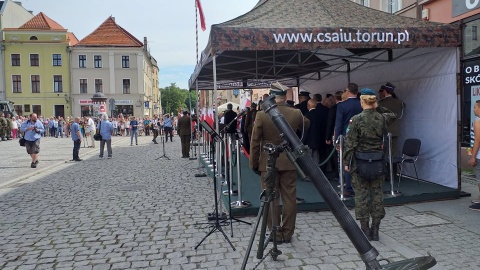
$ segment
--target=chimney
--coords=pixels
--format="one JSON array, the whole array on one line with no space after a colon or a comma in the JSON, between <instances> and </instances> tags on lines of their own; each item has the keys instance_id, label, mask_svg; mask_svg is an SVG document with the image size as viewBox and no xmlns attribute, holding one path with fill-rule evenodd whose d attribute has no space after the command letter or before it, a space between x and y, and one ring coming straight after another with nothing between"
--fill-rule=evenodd
<instances>
[{"instance_id":1,"label":"chimney","mask_svg":"<svg viewBox=\"0 0 480 270\"><path fill-rule=\"evenodd\" d=\"M148 50L148 44L147 37L144 37L144 43L143 41L144 45L144 49L147 50Z\"/></svg>"},{"instance_id":2,"label":"chimney","mask_svg":"<svg viewBox=\"0 0 480 270\"><path fill-rule=\"evenodd\" d=\"M12 1L15 3L20 6L22 6L22 3L19 1Z\"/></svg>"},{"instance_id":3,"label":"chimney","mask_svg":"<svg viewBox=\"0 0 480 270\"><path fill-rule=\"evenodd\" d=\"M115 23L115 17L111 16L112 19Z\"/></svg>"}]
</instances>

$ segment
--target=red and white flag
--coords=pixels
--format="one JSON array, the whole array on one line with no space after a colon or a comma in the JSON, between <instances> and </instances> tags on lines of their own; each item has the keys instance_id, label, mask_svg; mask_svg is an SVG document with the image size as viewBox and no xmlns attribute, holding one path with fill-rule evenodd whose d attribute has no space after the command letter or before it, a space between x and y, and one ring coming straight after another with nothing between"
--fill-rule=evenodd
<instances>
[{"instance_id":1,"label":"red and white flag","mask_svg":"<svg viewBox=\"0 0 480 270\"><path fill-rule=\"evenodd\" d=\"M195 0L196 2L196 7L198 8L200 19L201 28L204 32L206 30L206 26L205 19L201 3L200 4L200 0Z\"/></svg>"}]
</instances>

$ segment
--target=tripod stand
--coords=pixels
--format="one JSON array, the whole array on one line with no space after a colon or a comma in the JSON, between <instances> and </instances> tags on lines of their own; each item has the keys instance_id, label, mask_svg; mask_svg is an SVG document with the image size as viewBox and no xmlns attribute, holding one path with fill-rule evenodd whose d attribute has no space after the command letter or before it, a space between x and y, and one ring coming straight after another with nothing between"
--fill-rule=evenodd
<instances>
[{"instance_id":1,"label":"tripod stand","mask_svg":"<svg viewBox=\"0 0 480 270\"><path fill-rule=\"evenodd\" d=\"M277 170L275 166L279 154L283 151L281 147L268 143L262 148L269 153L269 157L267 163L267 172L265 176L265 188L260 196L261 200L261 203L255 224L243 262L241 269L244 270L246 266L248 259L256 234L261 218L262 220L259 243L258 242L257 258L262 260L266 257L263 256L265 249L270 241L273 241L273 246L269 253L275 261L282 252L277 247L277 235L278 226L276 217L277 215L273 201L276 197L276 193L274 189ZM272 222L272 228L268 238L265 241L265 236L269 213L271 211L270 215Z\"/></svg>"},{"instance_id":2,"label":"tripod stand","mask_svg":"<svg viewBox=\"0 0 480 270\"><path fill-rule=\"evenodd\" d=\"M216 164L214 161L213 166L213 176L214 194L215 206L214 217L214 221L212 225L211 224L212 228L202 240L195 246L195 250L212 234L217 231L221 232L234 251L236 250L232 243L229 239L225 232L223 231L222 226L219 221L217 187L216 168ZM215 154L215 143L219 143L224 142L219 136L212 128L209 124L202 120L201 124L205 129L211 136L214 141L212 145L214 156Z\"/></svg>"},{"instance_id":3,"label":"tripod stand","mask_svg":"<svg viewBox=\"0 0 480 270\"><path fill-rule=\"evenodd\" d=\"M162 138L160 138L161 140L163 152L163 153L164 154L154 160L159 160L161 158L165 158L169 160L171 159L167 156L166 157L165 146L165 140L164 136L159 136Z\"/></svg>"}]
</instances>

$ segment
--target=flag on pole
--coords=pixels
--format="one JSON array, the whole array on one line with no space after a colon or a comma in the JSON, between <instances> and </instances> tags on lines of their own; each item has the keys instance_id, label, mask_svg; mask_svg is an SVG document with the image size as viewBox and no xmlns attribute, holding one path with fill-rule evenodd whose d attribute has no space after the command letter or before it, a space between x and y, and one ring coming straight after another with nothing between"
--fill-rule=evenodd
<instances>
[{"instance_id":1,"label":"flag on pole","mask_svg":"<svg viewBox=\"0 0 480 270\"><path fill-rule=\"evenodd\" d=\"M194 0L196 1L196 5L198 9L200 18L201 29L204 31L206 30L206 26L205 19L202 7L200 1L201 0Z\"/></svg>"}]
</instances>

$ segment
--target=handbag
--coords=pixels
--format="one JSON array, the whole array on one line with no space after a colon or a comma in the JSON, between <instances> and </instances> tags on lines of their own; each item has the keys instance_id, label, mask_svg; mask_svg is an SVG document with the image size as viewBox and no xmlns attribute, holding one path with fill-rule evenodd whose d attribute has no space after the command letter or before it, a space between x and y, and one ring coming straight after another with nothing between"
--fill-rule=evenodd
<instances>
[{"instance_id":1,"label":"handbag","mask_svg":"<svg viewBox=\"0 0 480 270\"><path fill-rule=\"evenodd\" d=\"M101 141L103 139L101 133L100 135L101 127L101 121L99 125L98 133L94 134L94 140L97 141Z\"/></svg>"},{"instance_id":2,"label":"handbag","mask_svg":"<svg viewBox=\"0 0 480 270\"><path fill-rule=\"evenodd\" d=\"M385 159L384 152L380 150L376 151L372 150L370 151L359 151L355 153L355 157L358 175L363 179L367 180L371 180L380 176L385 175L386 171L386 163Z\"/></svg>"},{"instance_id":3,"label":"handbag","mask_svg":"<svg viewBox=\"0 0 480 270\"><path fill-rule=\"evenodd\" d=\"M25 147L26 141L24 138L21 138L19 141L19 145L23 147Z\"/></svg>"},{"instance_id":4,"label":"handbag","mask_svg":"<svg viewBox=\"0 0 480 270\"><path fill-rule=\"evenodd\" d=\"M358 175L363 179L368 181L384 175L386 174L386 165L385 154L383 150L368 150L366 151L356 151L354 156L356 161L357 171ZM382 131L383 135L383 141L385 141L386 135L386 128L385 119L382 114L383 122L383 127Z\"/></svg>"}]
</instances>

